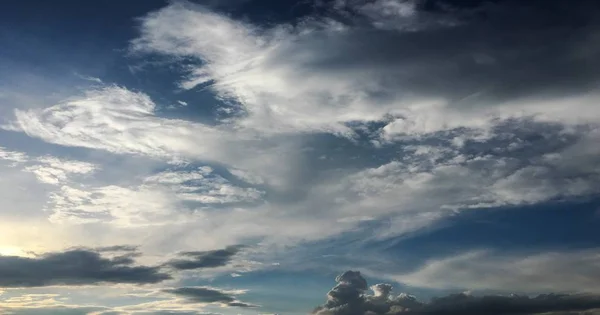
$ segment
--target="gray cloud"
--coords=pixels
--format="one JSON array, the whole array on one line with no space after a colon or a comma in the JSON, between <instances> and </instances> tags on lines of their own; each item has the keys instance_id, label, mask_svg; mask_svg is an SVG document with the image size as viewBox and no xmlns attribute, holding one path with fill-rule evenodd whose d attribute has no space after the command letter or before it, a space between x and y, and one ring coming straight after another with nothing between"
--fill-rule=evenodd
<instances>
[{"instance_id":1,"label":"gray cloud","mask_svg":"<svg viewBox=\"0 0 600 315\"><path fill-rule=\"evenodd\" d=\"M226 291L205 287L182 287L180 288L170 289L164 290L164 292L185 298L189 303L220 303L235 307L241 307L245 308L250 307L256 307L256 305L238 301L234 295Z\"/></svg>"},{"instance_id":2,"label":"gray cloud","mask_svg":"<svg viewBox=\"0 0 600 315\"><path fill-rule=\"evenodd\" d=\"M117 245L113 246L108 246L95 248L96 251L101 252L135 252L139 249L138 248L137 246L129 245Z\"/></svg>"},{"instance_id":3,"label":"gray cloud","mask_svg":"<svg viewBox=\"0 0 600 315\"><path fill-rule=\"evenodd\" d=\"M595 88L599 74L592 65L598 65L598 39L593 36L600 26L596 18L600 13L600 5L590 1L498 1L495 5L481 0L478 6L466 8L456 1L419 1L432 3L428 5L416 6L411 17L411 24L419 16L428 20L439 20L450 16L457 19L456 23L442 27L421 28L414 31L394 31L375 28L361 28L334 37L310 38L316 42L293 48L298 55L310 53L313 59L307 61L305 65L323 71L350 71L354 69L370 69L386 77L381 86L403 94L427 96L439 96L464 103L466 98L478 104L480 100L503 101L520 97L576 93ZM364 8L364 1L351 1L353 10ZM380 4L400 1L381 1L373 1L388 12L390 7ZM404 25L407 19L395 15L392 20ZM442 7L449 8L445 10L433 10ZM376 22L381 22L378 14Z\"/></svg>"},{"instance_id":4,"label":"gray cloud","mask_svg":"<svg viewBox=\"0 0 600 315\"><path fill-rule=\"evenodd\" d=\"M392 315L396 314L415 315L478 315L482 314L495 315L558 313L563 314L590 314L600 307L600 296L586 295L546 294L533 297L513 295L509 296L474 296L462 293L433 299L428 303L419 302L415 297L405 294L394 297L390 295L392 287L388 284L378 284L371 287L374 293L373 295L366 294L367 289L366 281L358 271L347 271L335 279L338 283L328 294L328 299L325 304L316 308L312 313L318 315L377 315L381 314Z\"/></svg>"},{"instance_id":5,"label":"gray cloud","mask_svg":"<svg viewBox=\"0 0 600 315\"><path fill-rule=\"evenodd\" d=\"M178 270L190 270L204 268L211 268L225 266L231 261L232 257L238 253L244 246L235 245L233 246L229 246L223 249L207 251L192 251L179 253L180 258L169 261L166 265Z\"/></svg>"},{"instance_id":6,"label":"gray cloud","mask_svg":"<svg viewBox=\"0 0 600 315\"><path fill-rule=\"evenodd\" d=\"M0 287L35 287L59 285L86 285L104 283L120 283L143 284L157 283L171 278L171 276L160 271L159 267L137 266L131 255L124 255L111 258L102 257L99 252L85 249L75 249L62 252L54 252L31 258L27 257L5 256L0 256Z\"/></svg>"}]
</instances>

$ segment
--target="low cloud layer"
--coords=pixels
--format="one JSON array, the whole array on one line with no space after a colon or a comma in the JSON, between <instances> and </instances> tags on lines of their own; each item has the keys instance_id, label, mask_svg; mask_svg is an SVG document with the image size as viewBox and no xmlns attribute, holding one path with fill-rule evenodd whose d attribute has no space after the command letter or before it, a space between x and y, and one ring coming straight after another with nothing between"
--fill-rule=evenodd
<instances>
[{"instance_id":1,"label":"low cloud layer","mask_svg":"<svg viewBox=\"0 0 600 315\"><path fill-rule=\"evenodd\" d=\"M256 307L256 305L243 302L236 299L235 295L243 293L244 292L232 292L205 287L181 287L183 288L168 289L163 291L184 298L191 303L217 303L224 304L228 306L245 308L246 307Z\"/></svg>"},{"instance_id":2,"label":"low cloud layer","mask_svg":"<svg viewBox=\"0 0 600 315\"><path fill-rule=\"evenodd\" d=\"M403 294L396 296L391 295L392 286L388 284L377 284L371 287L373 294L367 294L367 282L358 271L347 271L336 278L337 285L329 291L326 303L312 311L316 315L394 315L398 314L413 315L505 315L520 314L520 315L553 313L568 314L592 314L596 309L600 309L600 296L586 295L547 294L532 297L515 295L505 296L488 295L484 296L476 296L464 293L454 294L438 298L434 298L429 302L420 302L414 296Z\"/></svg>"},{"instance_id":3,"label":"low cloud layer","mask_svg":"<svg viewBox=\"0 0 600 315\"><path fill-rule=\"evenodd\" d=\"M226 266L231 260L243 247L238 245L236 246L230 246L224 249L205 251L195 251L179 253L180 258L169 261L166 265L178 270L190 270L204 268L212 268Z\"/></svg>"},{"instance_id":4,"label":"low cloud layer","mask_svg":"<svg viewBox=\"0 0 600 315\"><path fill-rule=\"evenodd\" d=\"M243 247L239 245L231 246L222 249L206 251L183 252L179 254L182 258L169 261L164 264L156 266L145 266L137 264L134 258L141 255L135 246L123 245L99 247L94 249L79 248L58 252L47 253L30 257L16 256L0 256L0 288L42 287L47 286L72 286L102 284L154 284L171 279L174 272L185 270L212 268L226 266L231 260ZM172 269L168 272L164 267L168 267Z\"/></svg>"},{"instance_id":5,"label":"low cloud layer","mask_svg":"<svg viewBox=\"0 0 600 315\"><path fill-rule=\"evenodd\" d=\"M62 252L50 253L35 257L0 256L0 287L14 288L68 285L89 285L107 283L152 284L171 279L171 275L161 272L158 267L138 266L130 255L119 256L112 258L106 258L97 252L83 249L75 249Z\"/></svg>"}]
</instances>

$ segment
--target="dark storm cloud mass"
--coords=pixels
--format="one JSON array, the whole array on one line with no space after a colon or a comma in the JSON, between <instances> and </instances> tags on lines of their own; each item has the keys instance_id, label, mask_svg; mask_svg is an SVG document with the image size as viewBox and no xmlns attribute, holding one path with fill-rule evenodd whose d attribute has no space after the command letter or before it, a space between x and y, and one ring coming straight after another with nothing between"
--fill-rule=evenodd
<instances>
[{"instance_id":1,"label":"dark storm cloud mass","mask_svg":"<svg viewBox=\"0 0 600 315\"><path fill-rule=\"evenodd\" d=\"M524 97L572 94L595 88L600 77L598 73L600 49L599 24L600 3L593 1L517 1L473 2L470 6L460 5L460 1L404 1L430 4L417 7L413 15L405 17L391 16L386 28L359 27L347 32L333 36L310 37L304 45L294 45L289 53L281 53L283 63L288 56L301 55L313 56L304 66L322 71L335 71L344 72L368 69L381 75L380 88L389 89L388 93L432 97L443 97L456 102L477 101L505 101ZM393 21L399 23L398 28L403 29L407 18L411 19L410 25L424 25L414 31L399 31L394 28ZM358 12L364 11L365 1L349 1L349 7ZM437 27L436 21L449 18L456 20L454 24ZM372 8L379 2L381 11L386 10L383 3L400 1L376 1L368 8ZM433 8L453 8L443 11ZM381 19L378 15L371 18Z\"/></svg>"},{"instance_id":2,"label":"dark storm cloud mass","mask_svg":"<svg viewBox=\"0 0 600 315\"><path fill-rule=\"evenodd\" d=\"M184 298L191 303L220 303L235 307L241 307L245 308L250 307L257 307L254 305L236 300L235 296L227 292L212 288L202 287L181 287L183 288L168 289L163 291Z\"/></svg>"},{"instance_id":3,"label":"dark storm cloud mass","mask_svg":"<svg viewBox=\"0 0 600 315\"><path fill-rule=\"evenodd\" d=\"M76 249L63 252L50 253L35 257L0 256L0 287L36 287L58 285L87 285L105 283L120 283L143 284L157 283L171 278L171 276L160 271L158 267L136 266L133 258L129 255L119 256L112 258L102 257L99 252L82 249Z\"/></svg>"},{"instance_id":4,"label":"dark storm cloud mass","mask_svg":"<svg viewBox=\"0 0 600 315\"><path fill-rule=\"evenodd\" d=\"M223 249L207 251L192 251L179 253L180 258L169 261L166 265L178 270L190 270L204 268L211 268L225 266L231 261L232 257L238 253L244 247L239 245L229 246Z\"/></svg>"},{"instance_id":5,"label":"dark storm cloud mass","mask_svg":"<svg viewBox=\"0 0 600 315\"><path fill-rule=\"evenodd\" d=\"M337 285L328 293L328 300L324 305L316 308L312 313L318 315L375 315L384 314L391 315L395 314L416 315L485 315L538 314L546 313L565 314L590 314L600 307L600 297L588 295L546 294L532 297L512 295L508 296L474 296L461 293L433 299L428 303L419 302L415 297L404 294L394 297L390 295L392 287L388 284L378 284L371 287L374 295L366 295L367 283L360 273L355 271L347 271L336 278Z\"/></svg>"}]
</instances>

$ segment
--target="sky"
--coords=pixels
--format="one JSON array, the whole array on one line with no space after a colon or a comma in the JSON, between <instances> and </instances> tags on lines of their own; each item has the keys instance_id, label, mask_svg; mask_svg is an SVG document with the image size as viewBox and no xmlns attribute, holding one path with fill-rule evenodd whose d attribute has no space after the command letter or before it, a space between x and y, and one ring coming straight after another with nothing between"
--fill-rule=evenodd
<instances>
[{"instance_id":1,"label":"sky","mask_svg":"<svg viewBox=\"0 0 600 315\"><path fill-rule=\"evenodd\" d=\"M213 315L401 315L600 315L600 21L600 2L583 0L151 0L141 1L9 0L0 2L0 314L131 315Z\"/></svg>"}]
</instances>

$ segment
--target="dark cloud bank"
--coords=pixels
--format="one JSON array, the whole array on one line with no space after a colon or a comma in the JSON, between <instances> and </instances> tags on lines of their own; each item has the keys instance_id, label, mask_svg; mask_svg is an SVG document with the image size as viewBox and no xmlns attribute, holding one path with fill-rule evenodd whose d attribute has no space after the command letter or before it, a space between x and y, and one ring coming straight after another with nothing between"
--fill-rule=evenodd
<instances>
[{"instance_id":1,"label":"dark cloud bank","mask_svg":"<svg viewBox=\"0 0 600 315\"><path fill-rule=\"evenodd\" d=\"M236 299L234 295L227 292L212 288L204 287L184 287L180 288L164 290L163 292L169 293L184 298L191 303L221 303L229 305L227 306L244 307L256 307L256 305L243 302Z\"/></svg>"},{"instance_id":2,"label":"dark cloud bank","mask_svg":"<svg viewBox=\"0 0 600 315\"><path fill-rule=\"evenodd\" d=\"M169 261L166 265L177 270L190 270L204 268L213 268L227 265L236 254L245 247L239 245L232 246L229 246L223 249L207 251L197 251L183 252L179 253L180 258Z\"/></svg>"},{"instance_id":3,"label":"dark cloud bank","mask_svg":"<svg viewBox=\"0 0 600 315\"><path fill-rule=\"evenodd\" d=\"M415 297L406 294L392 295L392 286L388 284L377 284L370 287L372 294L368 294L369 288L366 281L358 271L347 271L336 278L337 285L329 291L326 303L312 311L314 315L392 315L396 314L417 315L425 314L436 315L487 315L538 314L583 315L600 314L600 296L587 295L547 294L535 297L519 296L473 296L461 293L434 299L427 303L418 301ZM172 278L171 274L164 271L163 267L179 270L185 270L216 267L228 264L232 258L242 247L232 246L221 250L180 253L184 257L191 257L189 266L180 260L172 260L161 266L137 266L133 258L137 255L134 247L115 247L99 249L72 249L62 252L50 253L34 257L0 256L0 287L15 288L72 285L115 284L121 283L132 284L155 284ZM235 293L207 287L182 287L162 290L163 292L180 297L190 303L220 303L233 307L250 308L256 305L238 300ZM127 252L111 258L103 257L101 252Z\"/></svg>"},{"instance_id":4,"label":"dark cloud bank","mask_svg":"<svg viewBox=\"0 0 600 315\"><path fill-rule=\"evenodd\" d=\"M600 314L600 296L582 295L547 294L531 297L514 295L508 296L473 296L462 293L433 299L428 303L420 302L413 296L402 294L395 296L391 296L392 286L388 284L377 284L370 287L374 294L367 294L368 287L365 279L356 271L347 271L336 278L337 285L328 292L326 304L316 308L312 314L317 315L392 315L396 314L413 315L486 315L538 314L583 315Z\"/></svg>"},{"instance_id":5,"label":"dark cloud bank","mask_svg":"<svg viewBox=\"0 0 600 315\"><path fill-rule=\"evenodd\" d=\"M35 257L0 256L0 287L34 287L64 285L87 285L105 283L151 284L160 282L171 278L169 274L162 272L159 267L141 266L136 266L132 255L128 254L109 258L104 257L97 251L86 249L72 249L62 252L50 253Z\"/></svg>"},{"instance_id":6,"label":"dark cloud bank","mask_svg":"<svg viewBox=\"0 0 600 315\"><path fill-rule=\"evenodd\" d=\"M106 283L152 284L171 279L171 274L164 270L163 267L170 267L176 270L189 270L207 268L213 268L227 265L231 260L243 247L239 246L229 246L224 249L208 251L185 252L178 254L184 258L171 260L161 266L144 266L136 265L134 258L139 255L135 246L112 246L93 249L82 248L50 253L32 257L0 256L0 287L36 287L60 285L86 285ZM119 255L109 258L102 255L108 253L118 253Z\"/></svg>"}]
</instances>

